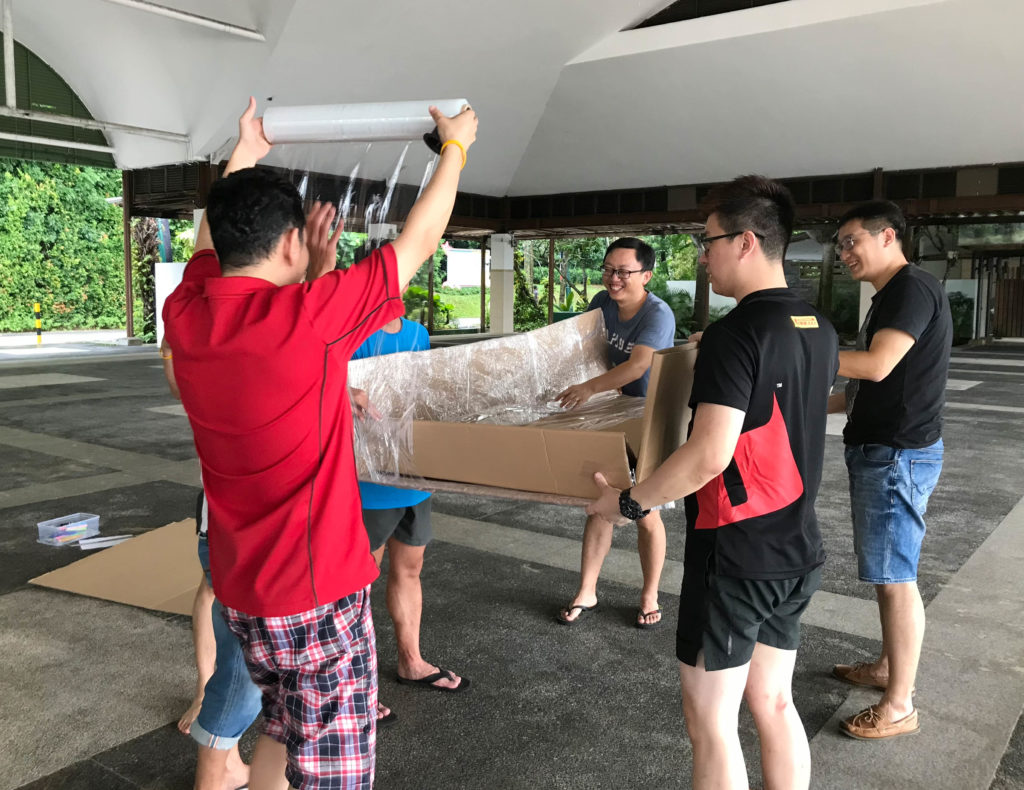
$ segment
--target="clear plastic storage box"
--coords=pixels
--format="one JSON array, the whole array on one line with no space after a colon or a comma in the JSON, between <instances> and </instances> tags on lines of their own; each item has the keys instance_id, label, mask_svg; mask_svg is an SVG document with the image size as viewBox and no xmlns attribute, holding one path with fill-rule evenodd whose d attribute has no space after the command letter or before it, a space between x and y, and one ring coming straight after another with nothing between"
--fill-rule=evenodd
<instances>
[{"instance_id":1,"label":"clear plastic storage box","mask_svg":"<svg viewBox=\"0 0 1024 790\"><path fill-rule=\"evenodd\" d=\"M59 546L74 543L81 539L99 534L99 526L100 516L87 513L77 513L38 523L38 542L48 545Z\"/></svg>"}]
</instances>

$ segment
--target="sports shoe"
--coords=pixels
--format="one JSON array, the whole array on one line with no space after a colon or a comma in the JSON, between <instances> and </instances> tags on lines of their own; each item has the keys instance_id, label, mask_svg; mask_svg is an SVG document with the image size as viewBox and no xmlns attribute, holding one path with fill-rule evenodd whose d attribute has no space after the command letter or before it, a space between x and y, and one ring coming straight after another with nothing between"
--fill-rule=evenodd
<instances>
[{"instance_id":1,"label":"sports shoe","mask_svg":"<svg viewBox=\"0 0 1024 790\"><path fill-rule=\"evenodd\" d=\"M870 706L840 723L840 729L843 734L856 739L869 740L876 740L912 734L919 732L919 717L916 709L907 716L896 721L891 721L874 706Z\"/></svg>"},{"instance_id":2,"label":"sports shoe","mask_svg":"<svg viewBox=\"0 0 1024 790\"><path fill-rule=\"evenodd\" d=\"M832 673L834 677L850 684L878 689L883 691L887 689L888 678L880 680L871 673L872 664L864 662L858 662L851 665L838 664L833 667Z\"/></svg>"}]
</instances>

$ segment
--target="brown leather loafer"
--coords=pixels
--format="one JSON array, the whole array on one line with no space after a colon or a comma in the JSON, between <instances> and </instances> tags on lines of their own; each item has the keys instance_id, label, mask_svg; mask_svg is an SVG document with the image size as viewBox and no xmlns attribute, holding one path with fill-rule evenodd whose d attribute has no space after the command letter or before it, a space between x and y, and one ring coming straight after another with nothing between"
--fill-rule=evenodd
<instances>
[{"instance_id":1,"label":"brown leather loafer","mask_svg":"<svg viewBox=\"0 0 1024 790\"><path fill-rule=\"evenodd\" d=\"M852 665L839 664L834 666L832 672L833 676L852 685L868 687L883 690L887 689L888 678L881 680L870 674L871 664L864 662L858 662Z\"/></svg>"},{"instance_id":2,"label":"brown leather loafer","mask_svg":"<svg viewBox=\"0 0 1024 790\"><path fill-rule=\"evenodd\" d=\"M876 740L912 734L919 732L919 717L916 709L909 715L896 721L891 721L874 706L870 706L840 723L840 729L843 734L856 739L867 740Z\"/></svg>"}]
</instances>

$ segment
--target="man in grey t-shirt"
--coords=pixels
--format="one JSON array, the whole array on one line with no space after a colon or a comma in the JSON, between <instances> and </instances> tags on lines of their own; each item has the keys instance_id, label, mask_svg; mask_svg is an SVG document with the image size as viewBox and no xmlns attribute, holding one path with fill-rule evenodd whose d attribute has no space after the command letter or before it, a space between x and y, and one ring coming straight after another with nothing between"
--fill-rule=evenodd
<instances>
[{"instance_id":1,"label":"man in grey t-shirt","mask_svg":"<svg viewBox=\"0 0 1024 790\"><path fill-rule=\"evenodd\" d=\"M558 396L563 408L576 408L598 393L614 390L636 397L645 397L654 352L672 346L676 327L674 314L667 304L644 288L653 276L655 257L654 249L638 238L621 238L608 245L601 274L606 290L595 296L588 309L601 309L604 315L611 367L607 373L568 388ZM653 628L660 624L662 615L658 600L658 589L665 558L666 539L664 526L658 511L638 520L638 548L644 580L636 622L637 628ZM571 603L559 611L556 619L561 624L572 625L598 605L596 586L602 564L612 545L613 525L593 515L586 522L583 541L580 586Z\"/></svg>"}]
</instances>

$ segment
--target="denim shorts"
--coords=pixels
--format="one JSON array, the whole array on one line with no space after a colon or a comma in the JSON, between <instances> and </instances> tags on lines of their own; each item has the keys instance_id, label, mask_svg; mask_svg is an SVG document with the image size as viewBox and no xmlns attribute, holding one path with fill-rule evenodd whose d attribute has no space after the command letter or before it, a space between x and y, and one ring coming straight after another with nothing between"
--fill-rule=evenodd
<instances>
[{"instance_id":1,"label":"denim shorts","mask_svg":"<svg viewBox=\"0 0 1024 790\"><path fill-rule=\"evenodd\" d=\"M858 558L858 573L861 580L875 585L916 582L919 558L926 527L924 520L928 501L941 473L943 457L943 443L941 439L933 445L919 449L902 449L879 444L850 445L845 448L845 458L849 474L855 550Z\"/></svg>"},{"instance_id":2,"label":"denim shorts","mask_svg":"<svg viewBox=\"0 0 1024 790\"><path fill-rule=\"evenodd\" d=\"M200 712L190 731L190 736L201 745L224 751L234 746L260 713L262 694L251 678L238 640L228 627L221 603L215 599L213 606L212 617L216 649L215 671L206 685ZM198 554L209 585L210 582L208 541L204 536L199 538Z\"/></svg>"}]
</instances>

